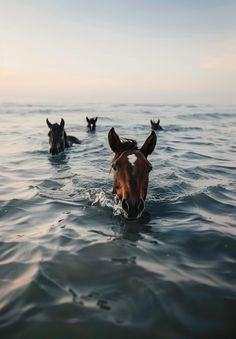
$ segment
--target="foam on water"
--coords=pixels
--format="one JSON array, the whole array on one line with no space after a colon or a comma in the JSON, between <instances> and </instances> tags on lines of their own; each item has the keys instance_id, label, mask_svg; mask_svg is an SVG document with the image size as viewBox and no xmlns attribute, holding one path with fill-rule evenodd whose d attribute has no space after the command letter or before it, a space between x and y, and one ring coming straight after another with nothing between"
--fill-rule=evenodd
<instances>
[{"instance_id":1,"label":"foam on water","mask_svg":"<svg viewBox=\"0 0 236 339\"><path fill-rule=\"evenodd\" d=\"M121 203L119 203L114 197L108 196L110 195L103 190L90 190L82 193L82 197L83 196L90 201L92 205L98 205L102 207L107 207L113 210L113 214L116 216L117 215L121 215L122 210Z\"/></svg>"}]
</instances>

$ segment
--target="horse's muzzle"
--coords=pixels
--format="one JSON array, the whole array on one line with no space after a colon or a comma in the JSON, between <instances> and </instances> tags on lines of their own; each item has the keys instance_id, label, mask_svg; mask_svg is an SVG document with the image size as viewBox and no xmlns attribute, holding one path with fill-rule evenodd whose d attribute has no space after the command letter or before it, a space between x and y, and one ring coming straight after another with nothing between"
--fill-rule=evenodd
<instances>
[{"instance_id":1,"label":"horse's muzzle","mask_svg":"<svg viewBox=\"0 0 236 339\"><path fill-rule=\"evenodd\" d=\"M59 153L59 151L56 147L56 149L50 149L50 151L51 155L55 155Z\"/></svg>"},{"instance_id":2,"label":"horse's muzzle","mask_svg":"<svg viewBox=\"0 0 236 339\"><path fill-rule=\"evenodd\" d=\"M59 153L63 151L63 148L62 150L61 145L56 143L57 144L52 144L50 148L50 150L49 150L52 155L57 155Z\"/></svg>"},{"instance_id":3,"label":"horse's muzzle","mask_svg":"<svg viewBox=\"0 0 236 339\"><path fill-rule=\"evenodd\" d=\"M122 202L122 206L124 213L124 217L129 220L134 220L140 217L141 216L143 211L144 211L145 203L143 199L123 199Z\"/></svg>"}]
</instances>

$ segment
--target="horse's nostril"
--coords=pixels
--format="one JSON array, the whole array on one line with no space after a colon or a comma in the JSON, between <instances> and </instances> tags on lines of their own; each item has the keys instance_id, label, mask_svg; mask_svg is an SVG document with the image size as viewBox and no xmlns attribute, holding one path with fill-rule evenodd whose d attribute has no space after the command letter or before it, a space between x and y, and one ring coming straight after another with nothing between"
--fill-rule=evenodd
<instances>
[{"instance_id":1,"label":"horse's nostril","mask_svg":"<svg viewBox=\"0 0 236 339\"><path fill-rule=\"evenodd\" d=\"M122 208L127 212L128 212L130 208L128 203L127 199L123 199L122 202Z\"/></svg>"},{"instance_id":2,"label":"horse's nostril","mask_svg":"<svg viewBox=\"0 0 236 339\"><path fill-rule=\"evenodd\" d=\"M140 212L143 211L145 206L144 201L143 199L140 199L140 201L138 205L138 209Z\"/></svg>"}]
</instances>

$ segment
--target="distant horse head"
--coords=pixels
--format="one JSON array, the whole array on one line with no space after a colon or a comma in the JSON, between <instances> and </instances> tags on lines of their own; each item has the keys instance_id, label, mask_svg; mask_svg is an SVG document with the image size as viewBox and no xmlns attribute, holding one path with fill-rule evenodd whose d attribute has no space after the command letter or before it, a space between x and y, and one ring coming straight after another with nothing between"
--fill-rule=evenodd
<instances>
[{"instance_id":1,"label":"distant horse head","mask_svg":"<svg viewBox=\"0 0 236 339\"><path fill-rule=\"evenodd\" d=\"M52 155L54 155L64 151L65 147L65 133L64 128L65 124L64 119L61 119L60 125L56 123L53 124L49 122L48 118L47 117L46 121L49 128L50 129L48 134L49 138L49 142L50 148L49 150Z\"/></svg>"},{"instance_id":2,"label":"distant horse head","mask_svg":"<svg viewBox=\"0 0 236 339\"><path fill-rule=\"evenodd\" d=\"M162 127L160 125L160 120L159 118L157 122L156 122L152 120L150 120L151 126L152 129L155 130L162 130Z\"/></svg>"},{"instance_id":3,"label":"distant horse head","mask_svg":"<svg viewBox=\"0 0 236 339\"><path fill-rule=\"evenodd\" d=\"M87 122L87 130L90 131L95 131L96 129L97 116L96 118L90 118L90 120L87 116L86 118Z\"/></svg>"},{"instance_id":4,"label":"distant horse head","mask_svg":"<svg viewBox=\"0 0 236 339\"><path fill-rule=\"evenodd\" d=\"M136 219L141 216L145 206L145 201L148 187L149 173L152 168L151 163L147 160L147 156L153 152L156 144L156 135L154 130L146 140L141 148L138 149L136 141L127 139L120 139L113 128L109 131L108 138L110 147L115 154L115 155L112 161L112 166L114 173L113 192L122 203L123 214L128 219Z\"/></svg>"}]
</instances>

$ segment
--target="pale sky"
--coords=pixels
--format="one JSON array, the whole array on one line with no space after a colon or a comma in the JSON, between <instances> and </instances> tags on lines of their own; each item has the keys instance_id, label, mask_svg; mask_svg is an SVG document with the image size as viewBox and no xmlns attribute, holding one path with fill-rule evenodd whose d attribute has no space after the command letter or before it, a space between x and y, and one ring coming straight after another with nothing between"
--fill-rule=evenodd
<instances>
[{"instance_id":1,"label":"pale sky","mask_svg":"<svg viewBox=\"0 0 236 339\"><path fill-rule=\"evenodd\" d=\"M0 0L0 101L38 101L117 102L187 103L236 104L236 0Z\"/></svg>"}]
</instances>

